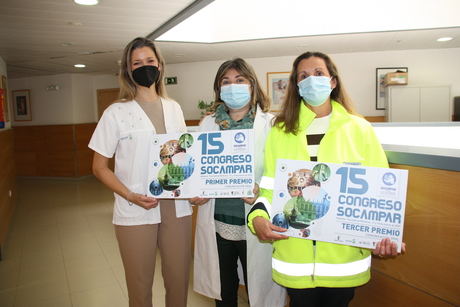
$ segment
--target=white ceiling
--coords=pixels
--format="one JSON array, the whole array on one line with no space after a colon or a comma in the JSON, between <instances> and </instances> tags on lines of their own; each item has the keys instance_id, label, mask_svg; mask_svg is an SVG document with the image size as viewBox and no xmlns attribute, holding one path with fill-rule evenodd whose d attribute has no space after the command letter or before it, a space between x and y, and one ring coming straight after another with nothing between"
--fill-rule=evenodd
<instances>
[{"instance_id":1,"label":"white ceiling","mask_svg":"<svg viewBox=\"0 0 460 307\"><path fill-rule=\"evenodd\" d=\"M8 76L12 78L27 76L53 74L73 72L99 72L114 73L118 70L117 61L120 57L123 48L129 41L138 36L145 36L174 16L178 12L190 4L194 0L101 0L98 6L81 6L76 4L71 0L0 0L0 56L7 62ZM87 64L87 68L80 70L72 66L77 63ZM72 43L72 46L61 46L66 43ZM82 25L73 25L78 22Z\"/></svg>"},{"instance_id":2,"label":"white ceiling","mask_svg":"<svg viewBox=\"0 0 460 307\"><path fill-rule=\"evenodd\" d=\"M125 45L135 37L148 35L193 2L193 0L101 0L98 6L88 7L76 5L72 0L0 0L0 56L7 62L8 78L16 78L32 76L82 72L115 74L118 70L117 62ZM308 50L336 53L415 49L460 48L460 26L455 28L408 31L316 36L209 44L158 42L167 63L178 63L229 59L236 56L249 58L296 55ZM454 40L442 43L436 42L436 39L443 36L453 36ZM88 66L83 69L77 69L72 66L80 62ZM71 46L62 46L68 42Z\"/></svg>"}]
</instances>

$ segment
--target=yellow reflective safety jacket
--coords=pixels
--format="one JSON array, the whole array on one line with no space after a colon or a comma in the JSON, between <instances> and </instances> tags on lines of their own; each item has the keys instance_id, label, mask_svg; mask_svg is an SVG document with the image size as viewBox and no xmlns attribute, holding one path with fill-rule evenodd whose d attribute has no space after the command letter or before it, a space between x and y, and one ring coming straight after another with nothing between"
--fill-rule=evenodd
<instances>
[{"instance_id":1,"label":"yellow reflective safety jacket","mask_svg":"<svg viewBox=\"0 0 460 307\"><path fill-rule=\"evenodd\" d=\"M370 278L371 252L367 249L331 243L316 241L316 244L311 240L290 237L284 240L278 240L273 243L272 266L272 273L274 281L283 286L291 288L336 287L353 287L365 284ZM359 163L364 166L381 167L388 167L388 163L384 152L370 124L365 119L348 113L342 105L331 100L332 110L329 128L320 143L317 156L318 161L333 163ZM267 138L265 151L264 174L260 184L260 196L256 202L264 205L257 204L252 212L248 216L248 227L254 232L252 221L257 215L269 219L276 164L277 159L310 160L307 148L306 129L317 115L306 107L302 101L299 116L299 129L297 134L285 133L283 129L278 126L272 128Z\"/></svg>"}]
</instances>

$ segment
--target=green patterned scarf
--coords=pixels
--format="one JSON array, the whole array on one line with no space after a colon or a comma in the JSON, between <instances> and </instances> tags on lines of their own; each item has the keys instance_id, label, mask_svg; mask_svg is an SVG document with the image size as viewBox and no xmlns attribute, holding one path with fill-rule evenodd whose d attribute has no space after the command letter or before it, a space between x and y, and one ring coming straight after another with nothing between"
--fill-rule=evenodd
<instances>
[{"instance_id":1,"label":"green patterned scarf","mask_svg":"<svg viewBox=\"0 0 460 307\"><path fill-rule=\"evenodd\" d=\"M256 111L255 106L251 107L248 113L242 119L238 121L234 121L230 116L228 112L228 108L223 104L218 105L215 112L215 117L216 117L215 121L219 126L221 131L222 130L245 129L252 129L255 117Z\"/></svg>"}]
</instances>

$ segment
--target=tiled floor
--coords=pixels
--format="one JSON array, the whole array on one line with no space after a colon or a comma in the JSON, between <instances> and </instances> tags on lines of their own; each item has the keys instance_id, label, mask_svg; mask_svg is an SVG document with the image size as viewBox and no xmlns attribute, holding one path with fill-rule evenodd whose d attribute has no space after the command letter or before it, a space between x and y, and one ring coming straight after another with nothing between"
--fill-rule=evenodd
<instances>
[{"instance_id":1,"label":"tiled floor","mask_svg":"<svg viewBox=\"0 0 460 307\"><path fill-rule=\"evenodd\" d=\"M18 181L18 197L14 217L3 253L3 259L0 263L0 306L5 307L94 307L116 307L128 306L124 273L111 221L113 196L106 188L92 177L80 180L22 179ZM159 307L164 306L164 290L161 271L157 268L154 282L153 297L154 306ZM214 306L214 301L193 291L190 283L188 306L199 307ZM239 306L248 306L241 297ZM158 255L157 261L162 261Z\"/></svg>"}]
</instances>

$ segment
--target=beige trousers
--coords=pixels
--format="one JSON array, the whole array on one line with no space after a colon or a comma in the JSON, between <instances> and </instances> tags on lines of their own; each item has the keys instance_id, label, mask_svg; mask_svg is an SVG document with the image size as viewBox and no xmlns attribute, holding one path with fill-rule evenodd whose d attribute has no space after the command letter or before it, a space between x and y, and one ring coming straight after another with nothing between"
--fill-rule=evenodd
<instances>
[{"instance_id":1,"label":"beige trousers","mask_svg":"<svg viewBox=\"0 0 460 307\"><path fill-rule=\"evenodd\" d=\"M188 286L191 258L191 246L192 220L191 216L176 218L174 200L162 200L160 208L162 222L158 224L133 226L125 226L115 225L115 231L124 267L130 307L152 307L152 290L155 267L156 252L157 246L160 251L162 271L166 293L165 302L167 307L186 307L187 303Z\"/></svg>"}]
</instances>

